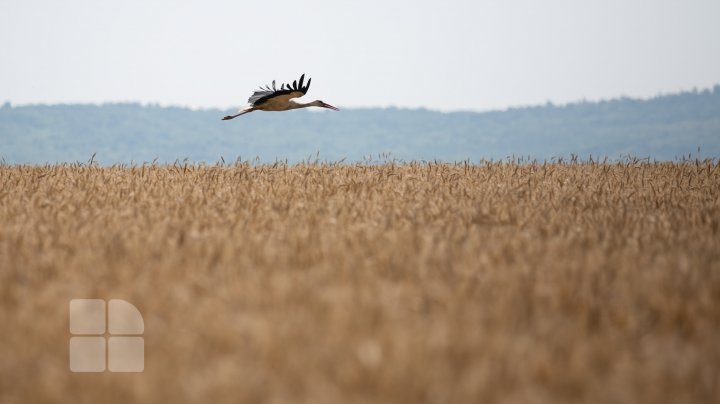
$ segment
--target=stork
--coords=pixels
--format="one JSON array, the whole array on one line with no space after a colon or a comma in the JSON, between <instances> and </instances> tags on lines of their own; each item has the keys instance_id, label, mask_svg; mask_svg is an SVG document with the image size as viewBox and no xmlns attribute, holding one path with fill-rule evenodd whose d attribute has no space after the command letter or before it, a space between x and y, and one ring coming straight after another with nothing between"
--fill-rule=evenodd
<instances>
[{"instance_id":1,"label":"stork","mask_svg":"<svg viewBox=\"0 0 720 404\"><path fill-rule=\"evenodd\" d=\"M339 109L322 101L318 100L308 103L303 104L292 101L292 99L301 97L307 93L311 80L310 78L304 86L304 73L298 81L293 81L292 85L288 84L282 84L277 90L274 79L271 86L266 85L253 93L248 100L249 105L240 109L237 114L226 116L222 120L229 120L244 114L258 110L263 111L282 111L310 107L319 107L326 108L338 111Z\"/></svg>"}]
</instances>

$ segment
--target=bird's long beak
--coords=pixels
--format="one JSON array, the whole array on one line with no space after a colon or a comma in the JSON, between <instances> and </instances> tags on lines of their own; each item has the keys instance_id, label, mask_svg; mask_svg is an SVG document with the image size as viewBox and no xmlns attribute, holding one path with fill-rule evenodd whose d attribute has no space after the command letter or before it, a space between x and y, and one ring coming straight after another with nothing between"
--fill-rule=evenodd
<instances>
[{"instance_id":1,"label":"bird's long beak","mask_svg":"<svg viewBox=\"0 0 720 404\"><path fill-rule=\"evenodd\" d=\"M330 109L337 111L339 111L339 108L337 108L329 104L323 102L322 105L322 107Z\"/></svg>"}]
</instances>

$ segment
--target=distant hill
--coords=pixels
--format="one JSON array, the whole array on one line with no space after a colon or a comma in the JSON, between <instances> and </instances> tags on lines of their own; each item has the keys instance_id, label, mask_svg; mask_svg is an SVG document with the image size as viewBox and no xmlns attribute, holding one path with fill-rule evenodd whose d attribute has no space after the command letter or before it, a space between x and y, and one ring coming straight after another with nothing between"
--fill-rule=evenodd
<instances>
[{"instance_id":1,"label":"distant hill","mask_svg":"<svg viewBox=\"0 0 720 404\"><path fill-rule=\"evenodd\" d=\"M158 161L167 162L182 160L216 162L222 157L228 162L238 159L271 162L277 160L300 161L319 156L320 160L355 162L370 158L377 161L379 153L403 160L478 161L482 159L503 159L509 156L523 156L542 160L573 153L582 156L607 156L613 159L629 154L661 160L672 160L691 153L703 157L720 157L720 85L710 90L687 92L644 100L625 98L599 102L583 102L560 106L550 104L489 112L459 112L445 113L419 109L344 109L339 112L296 111L279 113L256 112L231 121L220 121L229 111L150 106L134 104L12 106L6 103L0 110L0 156L8 163L42 163L87 161L94 152L98 161L103 164Z\"/></svg>"}]
</instances>

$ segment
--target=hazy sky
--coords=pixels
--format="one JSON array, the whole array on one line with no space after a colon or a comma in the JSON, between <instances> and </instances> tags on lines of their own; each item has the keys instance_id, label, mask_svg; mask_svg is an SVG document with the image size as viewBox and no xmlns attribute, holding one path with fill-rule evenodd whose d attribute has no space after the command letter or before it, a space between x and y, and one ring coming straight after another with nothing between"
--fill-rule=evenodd
<instances>
[{"instance_id":1,"label":"hazy sky","mask_svg":"<svg viewBox=\"0 0 720 404\"><path fill-rule=\"evenodd\" d=\"M582 99L594 100L622 96L644 97L696 87L703 88L720 83L720 0L615 0L375 1L295 1L65 0L0 0L0 100L20 104L34 103L134 101L197 107L234 107L244 104L253 88L272 80L291 81L306 72L314 79L307 97L346 107L373 106L425 107L444 110L487 110L552 101L558 103Z\"/></svg>"}]
</instances>

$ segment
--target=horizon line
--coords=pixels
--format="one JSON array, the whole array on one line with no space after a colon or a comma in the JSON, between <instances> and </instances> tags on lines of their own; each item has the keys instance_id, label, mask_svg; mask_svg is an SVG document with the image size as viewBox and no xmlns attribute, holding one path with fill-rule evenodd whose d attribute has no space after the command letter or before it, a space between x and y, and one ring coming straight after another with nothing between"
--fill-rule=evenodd
<instances>
[{"instance_id":1,"label":"horizon line","mask_svg":"<svg viewBox=\"0 0 720 404\"><path fill-rule=\"evenodd\" d=\"M609 98L599 98L595 99L583 98L565 102L555 102L549 99L543 103L518 104L488 109L459 109L445 110L423 106L407 106L387 105L365 106L339 106L346 110L390 109L405 110L422 110L441 113L485 113L500 112L518 109L529 109L547 107L564 107L579 104L597 104L609 102L629 100L638 101L647 101L660 98L689 94L720 93L720 83L706 87L689 89L670 92L660 92L650 96L630 96L623 94ZM195 111L224 111L237 109L237 107L201 106L197 107L176 104L151 101L132 101L128 100L120 101L84 102L57 102L53 103L35 102L15 104L10 100L6 100L0 105L0 109L11 108L36 107L71 106L95 106L100 107L108 105L138 105L145 108L165 108L170 109L174 108ZM316 111L306 111L311 113Z\"/></svg>"}]
</instances>

